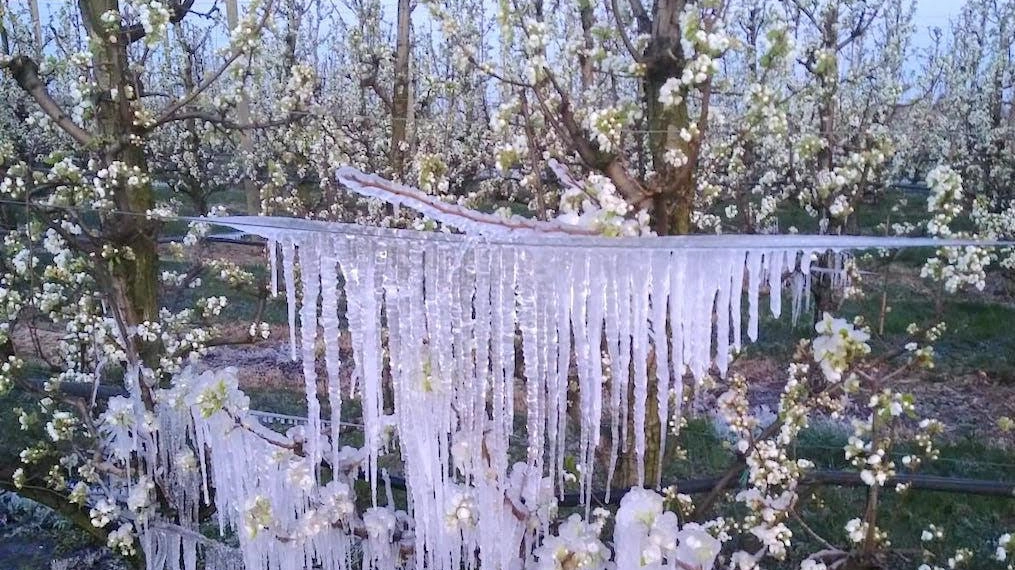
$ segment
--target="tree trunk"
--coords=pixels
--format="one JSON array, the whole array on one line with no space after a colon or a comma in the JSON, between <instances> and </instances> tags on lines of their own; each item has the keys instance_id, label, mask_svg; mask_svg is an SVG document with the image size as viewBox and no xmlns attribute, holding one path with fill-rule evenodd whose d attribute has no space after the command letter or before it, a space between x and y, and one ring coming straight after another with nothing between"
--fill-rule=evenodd
<instances>
[{"instance_id":1,"label":"tree trunk","mask_svg":"<svg viewBox=\"0 0 1015 570\"><path fill-rule=\"evenodd\" d=\"M391 119L392 123L392 133L390 145L391 166L394 177L399 181L404 181L407 144L409 95L410 37L410 21L411 11L410 0L399 0L397 12L397 32Z\"/></svg>"},{"instance_id":2,"label":"tree trunk","mask_svg":"<svg viewBox=\"0 0 1015 570\"><path fill-rule=\"evenodd\" d=\"M835 120L838 79L837 53L838 31L838 9L833 3L824 15L822 30L822 48L836 59L836 63L831 70L824 70L818 77L821 90L819 104L819 127L826 144L818 153L818 169L831 172L834 167ZM838 311L838 300L832 285L832 277L830 273L820 273L811 280L811 288L814 299L814 322L820 321L825 312L834 313ZM829 230L841 232L843 228L840 223L837 228L832 229L832 220L827 205L827 197L818 196L822 201L822 215L828 219ZM820 256L816 269L832 270L833 253Z\"/></svg>"},{"instance_id":3,"label":"tree trunk","mask_svg":"<svg viewBox=\"0 0 1015 570\"><path fill-rule=\"evenodd\" d=\"M248 169L248 163L252 156L254 147L251 133L247 128L239 131L241 147L244 158L243 178L242 182L246 203L246 207L248 215L259 215L261 211L261 199L259 190ZM243 89L237 107L237 119L240 124L250 124L250 106L248 97L245 89ZM226 8L227 22L230 29L235 29L238 24L238 11L237 0L226 0Z\"/></svg>"},{"instance_id":4,"label":"tree trunk","mask_svg":"<svg viewBox=\"0 0 1015 570\"><path fill-rule=\"evenodd\" d=\"M667 80L681 75L686 65L680 35L680 29L677 16L685 3L681 0L662 0L657 3L649 43L644 55L646 71L642 84L646 114L649 148L653 168L657 175L653 185L652 225L657 234L686 234L691 232L690 216L693 205L695 185L691 143L680 138L681 131L691 125L686 101L667 106L660 103L660 93ZM666 152L671 149L679 149L689 160L683 167L676 167L666 162Z\"/></svg>"},{"instance_id":5,"label":"tree trunk","mask_svg":"<svg viewBox=\"0 0 1015 570\"><path fill-rule=\"evenodd\" d=\"M43 50L43 40L41 20L38 4L38 0L29 0L28 4L33 25L33 33L35 56L38 61L42 62Z\"/></svg>"},{"instance_id":6,"label":"tree trunk","mask_svg":"<svg viewBox=\"0 0 1015 570\"><path fill-rule=\"evenodd\" d=\"M113 302L128 327L147 321L155 321L158 316L157 283L158 276L157 223L147 219L146 212L154 207L154 197L150 183L133 188L118 187L114 193L114 202L117 212L103 224L103 239L116 248L129 247L133 254L132 258L121 256L110 268ZM97 144L102 147L101 154L106 166L118 161L131 170L136 167L144 174L148 174L148 166L142 148L133 143L128 135L136 132L132 107L124 95L131 89L138 92L128 68L126 42L109 43L101 29L100 16L106 12L119 9L118 0L79 0L79 6L93 46L93 66L97 92L104 95L97 98L95 106L95 128ZM110 94L114 89L119 95L114 99Z\"/></svg>"},{"instance_id":7,"label":"tree trunk","mask_svg":"<svg viewBox=\"0 0 1015 570\"><path fill-rule=\"evenodd\" d=\"M687 142L680 138L681 130L690 127L690 117L686 101L665 107L658 99L663 86L669 78L680 76L686 64L680 39L680 29L677 16L684 5L682 0L660 0L656 5L649 44L644 54L646 73L642 83L650 154L653 168L657 175L652 185L653 194L650 221L652 228L660 235L691 233L690 218L695 190L694 163L696 158L695 141ZM644 485L653 486L660 479L659 459L665 452L661 445L662 431L665 427L658 417L658 385L651 380L648 384L645 425ZM618 460L617 486L637 486L637 459L634 455L632 414L629 414L627 450ZM672 148L680 149L689 159L683 167L676 167L666 162L666 152ZM648 369L653 372L656 366L669 364L656 362L654 350L649 357Z\"/></svg>"}]
</instances>

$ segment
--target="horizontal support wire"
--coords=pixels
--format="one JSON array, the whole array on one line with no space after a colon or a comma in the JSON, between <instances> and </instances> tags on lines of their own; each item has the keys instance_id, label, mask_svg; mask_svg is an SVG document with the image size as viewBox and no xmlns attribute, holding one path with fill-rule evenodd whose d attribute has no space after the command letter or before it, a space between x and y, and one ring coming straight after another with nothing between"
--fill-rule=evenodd
<instances>
[{"instance_id":1,"label":"horizontal support wire","mask_svg":"<svg viewBox=\"0 0 1015 570\"><path fill-rule=\"evenodd\" d=\"M423 241L442 241L467 245L547 246L574 248L623 248L701 250L736 248L763 249L822 248L832 250L886 248L939 247L1014 247L1015 241L1004 240L950 239L919 237L891 237L840 235L791 234L708 234L669 236L629 237L610 237L571 235L539 235L505 232L505 235L481 236L391 228L339 222L329 222L287 217L243 216L205 217L156 215L112 209L87 208L0 199L0 204L49 209L139 217L161 221L178 221L192 223L203 223L231 228L242 233L255 233L250 229L273 230L280 232L307 232L351 236L369 236L383 239Z\"/></svg>"}]
</instances>

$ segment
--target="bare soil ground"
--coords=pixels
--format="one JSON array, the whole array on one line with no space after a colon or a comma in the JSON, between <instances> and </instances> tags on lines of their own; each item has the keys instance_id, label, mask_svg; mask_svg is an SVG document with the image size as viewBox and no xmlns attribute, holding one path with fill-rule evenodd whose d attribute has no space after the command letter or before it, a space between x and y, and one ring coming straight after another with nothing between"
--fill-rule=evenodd
<instances>
[{"instance_id":1,"label":"bare soil ground","mask_svg":"<svg viewBox=\"0 0 1015 570\"><path fill-rule=\"evenodd\" d=\"M1015 433L1000 431L996 419L1004 416L1015 417L1015 385L996 382L981 374L969 374L940 381L928 379L925 375L917 373L894 381L893 389L914 394L919 416L939 419L947 425L947 436L954 438L971 438L1002 447L1015 447ZM210 367L237 366L242 388L250 389L292 390L295 398L303 394L302 364L290 360L286 333L283 326L280 334L273 335L273 341L250 345L215 348L203 361ZM739 359L731 371L744 375L751 387L751 399L754 406L776 410L785 381L785 364L771 358L756 357ZM343 383L350 381L352 356L349 337L341 338L343 366ZM700 410L709 410L714 399L722 391L721 387L702 395L696 407ZM867 416L867 410L860 405L849 411L849 417ZM855 398L859 404L866 403L870 390ZM323 364L319 363L319 375L324 376ZM848 421L843 419L843 426L848 427Z\"/></svg>"}]
</instances>

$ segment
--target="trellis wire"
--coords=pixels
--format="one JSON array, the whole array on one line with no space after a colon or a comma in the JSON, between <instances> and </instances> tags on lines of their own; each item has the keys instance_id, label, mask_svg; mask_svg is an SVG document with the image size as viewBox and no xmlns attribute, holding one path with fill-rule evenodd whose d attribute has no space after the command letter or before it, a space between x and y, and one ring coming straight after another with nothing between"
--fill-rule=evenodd
<instances>
[{"instance_id":1,"label":"trellis wire","mask_svg":"<svg viewBox=\"0 0 1015 570\"><path fill-rule=\"evenodd\" d=\"M731 246L712 242L717 238L729 240L739 238L750 241L750 247L782 249L788 246L784 243L766 245L757 243L759 239L779 237L795 237L816 247L862 249L909 247L1015 247L1015 241L908 237L884 237L855 235L757 234L748 235L736 234L692 234L679 236L613 237L567 235L567 242L554 245L578 248L592 247L623 248L639 247L647 250L654 247L669 249L676 247L691 249L711 249ZM85 208L72 206L23 202L0 199L0 204L16 205L21 207L140 217L156 221L175 221L223 226L233 228L243 227L311 232L336 235L364 234L373 232L379 238L389 240L443 240L464 238L475 243L518 245L544 245L560 239L560 235L531 237L523 235L514 235L506 238L486 236L481 237L380 227L349 223L288 217L284 218L272 218L256 216L198 217L193 216L161 215L113 209ZM258 221L265 219L285 219L285 224ZM885 240L897 240L900 244L880 243ZM675 240L683 240L679 246Z\"/></svg>"}]
</instances>

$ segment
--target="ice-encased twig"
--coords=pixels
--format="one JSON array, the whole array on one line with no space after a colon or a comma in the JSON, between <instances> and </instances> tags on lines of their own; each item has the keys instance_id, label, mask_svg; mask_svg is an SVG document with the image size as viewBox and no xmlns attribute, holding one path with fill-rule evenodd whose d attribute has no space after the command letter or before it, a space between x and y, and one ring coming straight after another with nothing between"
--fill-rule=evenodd
<instances>
[{"instance_id":1,"label":"ice-encased twig","mask_svg":"<svg viewBox=\"0 0 1015 570\"><path fill-rule=\"evenodd\" d=\"M526 232L567 235L596 235L596 230L554 221L540 221L516 215L505 217L483 213L456 205L444 202L417 189L373 175L364 173L355 168L346 166L336 170L336 179L347 188L365 197L376 198L389 203L408 207L436 221L452 226L466 233L480 235L497 235Z\"/></svg>"}]
</instances>

